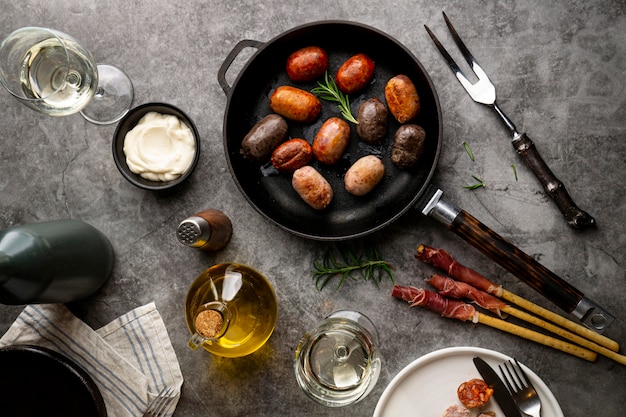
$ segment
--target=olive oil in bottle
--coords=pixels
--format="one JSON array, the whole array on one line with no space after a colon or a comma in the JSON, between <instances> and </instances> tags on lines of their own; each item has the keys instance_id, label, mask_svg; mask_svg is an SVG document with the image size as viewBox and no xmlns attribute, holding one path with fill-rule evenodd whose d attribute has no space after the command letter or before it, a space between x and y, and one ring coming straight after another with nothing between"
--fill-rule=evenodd
<instances>
[{"instance_id":1,"label":"olive oil in bottle","mask_svg":"<svg viewBox=\"0 0 626 417\"><path fill-rule=\"evenodd\" d=\"M192 284L187 295L185 310L187 325L192 335L188 345L194 350L200 347L216 355L227 357L238 357L247 355L256 351L268 340L274 329L277 318L277 303L274 291L267 279L257 271L247 266L234 263L226 263L216 265L204 271Z\"/></svg>"}]
</instances>

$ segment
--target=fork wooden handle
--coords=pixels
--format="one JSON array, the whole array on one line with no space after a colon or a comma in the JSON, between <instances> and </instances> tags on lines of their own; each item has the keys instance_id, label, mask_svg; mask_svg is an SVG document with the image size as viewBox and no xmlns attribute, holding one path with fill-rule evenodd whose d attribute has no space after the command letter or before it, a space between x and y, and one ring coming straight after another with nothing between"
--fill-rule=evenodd
<instances>
[{"instance_id":1,"label":"fork wooden handle","mask_svg":"<svg viewBox=\"0 0 626 417\"><path fill-rule=\"evenodd\" d=\"M577 229L581 229L595 225L595 219L576 205L570 196L564 185L552 172L539 153L534 143L525 133L517 134L512 142L516 151L535 174L543 186L545 191L554 201L570 226Z\"/></svg>"}]
</instances>

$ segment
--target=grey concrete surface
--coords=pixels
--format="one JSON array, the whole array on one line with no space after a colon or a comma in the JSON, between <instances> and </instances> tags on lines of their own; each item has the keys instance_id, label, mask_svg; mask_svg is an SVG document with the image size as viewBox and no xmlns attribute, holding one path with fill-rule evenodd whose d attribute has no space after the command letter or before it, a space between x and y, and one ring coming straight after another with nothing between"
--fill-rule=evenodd
<instances>
[{"instance_id":1,"label":"grey concrete surface","mask_svg":"<svg viewBox=\"0 0 626 417\"><path fill-rule=\"evenodd\" d=\"M182 108L196 123L202 137L202 156L192 178L173 192L161 194L135 189L118 172L112 159L111 142L115 126L96 126L75 115L55 119L37 114L0 90L0 227L64 218L79 218L101 229L112 240L117 258L113 276L99 293L70 307L94 328L146 302L155 301L165 320L186 381L175 416L369 416L391 379L416 358L447 346L474 346L493 349L523 361L549 385L567 417L623 415L626 405L626 367L601 356L593 364L488 327L452 321L424 311L413 310L390 297L391 283L349 282L339 289L316 290L311 275L312 263L330 244L296 237L267 221L248 204L235 185L225 159L222 142L222 124L227 98L217 82L217 70L237 42L245 38L265 42L300 24L329 19L351 20L379 28L406 46L426 68L437 89L443 113L443 148L434 179L449 198L618 317L605 334L621 343L626 342L625 209L625 136L626 6L623 0L525 1L407 1L379 2L346 0L313 2L268 0L129 1L4 1L0 18L1 37L25 25L51 26L76 36L103 62L119 65L133 78L136 104L161 100ZM188 285L203 269L225 260L248 264L263 272L273 284L279 300L279 318L274 335L259 352L241 359L226 359L188 349L183 306ZM367 311L379 329L384 364L378 385L365 400L348 408L328 409L311 401L298 389L292 370L293 351L301 335L323 316L340 307ZM565 183L575 201L598 220L594 230L572 231L511 147L506 131L488 109L472 102L443 62L422 26L428 23L461 62L442 21L442 9L450 16L464 39L497 86L500 105L535 142L556 175ZM441 247L512 291L556 312L558 308L438 223L411 211L388 227L356 243L376 244L386 259L395 265L395 282L416 286L434 271L412 257L419 243ZM174 232L182 218L206 208L222 209L234 221L234 238L223 251L204 254L177 243ZM0 331L5 331L23 307L0 306ZM227 75L232 83L249 55L244 54ZM483 179L487 187L471 191L465 189L475 175ZM461 144L467 140L477 158L472 163ZM517 167L518 179L514 179L511 164Z\"/></svg>"}]
</instances>

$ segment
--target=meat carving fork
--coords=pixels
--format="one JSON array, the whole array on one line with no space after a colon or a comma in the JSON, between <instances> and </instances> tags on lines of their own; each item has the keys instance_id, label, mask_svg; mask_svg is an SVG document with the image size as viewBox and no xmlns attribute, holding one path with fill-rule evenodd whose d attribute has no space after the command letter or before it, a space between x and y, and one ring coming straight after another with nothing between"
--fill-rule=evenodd
<instances>
[{"instance_id":1,"label":"meat carving fork","mask_svg":"<svg viewBox=\"0 0 626 417\"><path fill-rule=\"evenodd\" d=\"M453 72L459 81L474 101L488 106L493 109L512 135L512 144L515 150L534 173L541 183L545 191L553 200L571 227L579 229L595 225L595 219L590 215L576 206L563 184L552 172L540 155L534 144L525 133L518 132L514 124L504 113L496 103L496 92L495 87L461 39L444 11L443 16L447 26L456 44L478 79L477 83L471 83L430 29L425 25L426 30Z\"/></svg>"}]
</instances>

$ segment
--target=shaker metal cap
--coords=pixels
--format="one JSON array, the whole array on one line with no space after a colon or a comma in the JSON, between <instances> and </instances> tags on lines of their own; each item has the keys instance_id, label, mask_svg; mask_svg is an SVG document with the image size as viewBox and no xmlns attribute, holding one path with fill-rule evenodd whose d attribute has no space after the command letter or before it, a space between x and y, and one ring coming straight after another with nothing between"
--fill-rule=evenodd
<instances>
[{"instance_id":1,"label":"shaker metal cap","mask_svg":"<svg viewBox=\"0 0 626 417\"><path fill-rule=\"evenodd\" d=\"M201 247L207 243L211 236L211 226L204 218L197 216L191 216L180 223L177 229L177 233L176 234L179 241L183 244L193 247Z\"/></svg>"}]
</instances>

